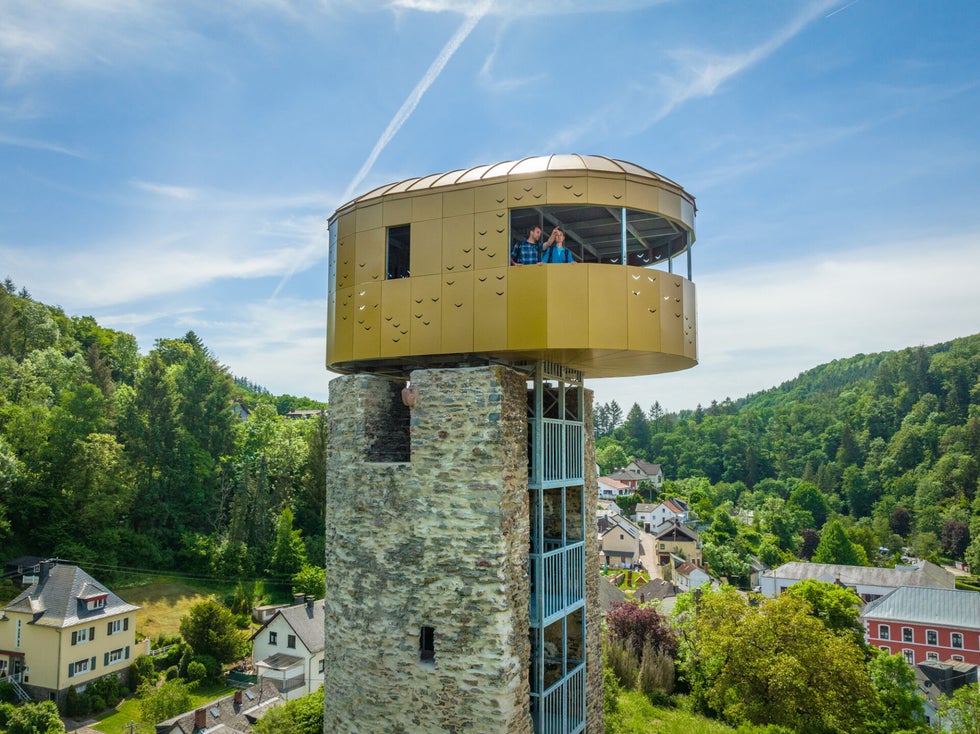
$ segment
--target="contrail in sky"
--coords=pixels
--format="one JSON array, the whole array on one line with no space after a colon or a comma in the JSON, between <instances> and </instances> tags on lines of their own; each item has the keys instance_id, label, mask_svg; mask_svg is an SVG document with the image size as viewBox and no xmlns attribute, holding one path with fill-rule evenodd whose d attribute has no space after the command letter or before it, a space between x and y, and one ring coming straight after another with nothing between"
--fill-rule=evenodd
<instances>
[{"instance_id":1,"label":"contrail in sky","mask_svg":"<svg viewBox=\"0 0 980 734\"><path fill-rule=\"evenodd\" d=\"M436 80L448 62L478 23L488 12L492 5L492 0L485 0L466 15L462 24L444 47L386 127L366 160L346 189L340 203L349 201L358 187L370 171L383 150L413 113L426 92ZM294 274L299 264L298 260L283 277L269 299L275 299Z\"/></svg>"},{"instance_id":2,"label":"contrail in sky","mask_svg":"<svg viewBox=\"0 0 980 734\"><path fill-rule=\"evenodd\" d=\"M450 59L462 44L476 25L488 12L492 4L492 0L485 0L466 16L460 27L444 47L394 116L376 143L370 154L345 191L341 202L347 202L370 171L380 154L415 110L424 94L436 80Z\"/></svg>"}]
</instances>

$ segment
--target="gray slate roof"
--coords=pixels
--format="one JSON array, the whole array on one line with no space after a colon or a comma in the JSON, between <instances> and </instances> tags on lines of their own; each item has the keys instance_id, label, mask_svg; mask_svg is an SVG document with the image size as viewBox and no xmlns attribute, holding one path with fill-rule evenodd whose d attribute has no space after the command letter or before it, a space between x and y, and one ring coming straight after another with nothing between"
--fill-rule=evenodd
<instances>
[{"instance_id":1,"label":"gray slate roof","mask_svg":"<svg viewBox=\"0 0 980 734\"><path fill-rule=\"evenodd\" d=\"M312 655L325 649L325 622L324 599L314 601L311 611L305 602L280 609L252 636L252 640L273 621L276 617L281 616L295 632Z\"/></svg>"},{"instance_id":2,"label":"gray slate roof","mask_svg":"<svg viewBox=\"0 0 980 734\"><path fill-rule=\"evenodd\" d=\"M924 560L919 568L896 569L801 562L790 562L765 572L764 576L773 578L798 580L811 579L825 580L831 582L839 580L843 585L860 585L890 587L910 586L954 589L955 581L952 574Z\"/></svg>"},{"instance_id":3,"label":"gray slate roof","mask_svg":"<svg viewBox=\"0 0 980 734\"><path fill-rule=\"evenodd\" d=\"M46 576L16 597L4 607L3 612L19 612L36 615L33 623L42 626L63 628L137 610L141 608L128 603L77 566L60 564L51 567ZM105 593L107 597L104 608L89 611L79 602L79 598L88 598Z\"/></svg>"},{"instance_id":4,"label":"gray slate roof","mask_svg":"<svg viewBox=\"0 0 980 734\"><path fill-rule=\"evenodd\" d=\"M948 626L970 629L980 629L980 592L961 590L905 586L894 590L867 605L862 613L862 618Z\"/></svg>"},{"instance_id":5,"label":"gray slate roof","mask_svg":"<svg viewBox=\"0 0 980 734\"><path fill-rule=\"evenodd\" d=\"M252 724L271 708L282 704L283 700L278 691L269 681L263 681L242 691L242 702L236 705L232 694L200 706L206 710L205 721L207 726L203 729L195 728L195 710L183 713L155 725L156 734L199 734L203 732L224 732L244 734L252 731Z\"/></svg>"}]
</instances>

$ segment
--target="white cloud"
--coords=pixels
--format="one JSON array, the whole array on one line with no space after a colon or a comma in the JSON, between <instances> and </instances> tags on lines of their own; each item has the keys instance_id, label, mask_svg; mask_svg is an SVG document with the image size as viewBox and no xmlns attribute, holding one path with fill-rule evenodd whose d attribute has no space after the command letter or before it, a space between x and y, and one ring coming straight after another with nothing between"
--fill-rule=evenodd
<instances>
[{"instance_id":1,"label":"white cloud","mask_svg":"<svg viewBox=\"0 0 980 734\"><path fill-rule=\"evenodd\" d=\"M585 119L563 129L554 135L546 146L550 149L563 149L580 139L596 131L608 131L614 119L618 134L637 134L664 119L688 101L712 96L726 82L768 58L828 10L838 4L841 0L820 0L812 3L763 42L738 53L724 54L691 48L668 51L665 58L674 68L673 74L656 73L651 84L634 85L630 98L636 100L630 129L624 129L622 117L619 113L622 95L617 94L615 102L599 108Z\"/></svg>"},{"instance_id":2,"label":"white cloud","mask_svg":"<svg viewBox=\"0 0 980 734\"><path fill-rule=\"evenodd\" d=\"M166 198L187 201L197 198L199 194L198 190L190 187L180 186L142 181L133 181L132 183L136 188L159 195Z\"/></svg>"},{"instance_id":3,"label":"white cloud","mask_svg":"<svg viewBox=\"0 0 980 734\"><path fill-rule=\"evenodd\" d=\"M669 2L671 0L608 0L600 3L595 0L494 0L490 14L510 19L517 17L540 16L545 15L549 16L582 13L626 12ZM469 14L473 6L472 0L392 0L389 6L393 8L437 13L446 12Z\"/></svg>"},{"instance_id":4,"label":"white cloud","mask_svg":"<svg viewBox=\"0 0 980 734\"><path fill-rule=\"evenodd\" d=\"M87 157L85 154L75 149L56 143L40 140L0 134L0 146L6 146L45 151L82 159Z\"/></svg>"}]
</instances>

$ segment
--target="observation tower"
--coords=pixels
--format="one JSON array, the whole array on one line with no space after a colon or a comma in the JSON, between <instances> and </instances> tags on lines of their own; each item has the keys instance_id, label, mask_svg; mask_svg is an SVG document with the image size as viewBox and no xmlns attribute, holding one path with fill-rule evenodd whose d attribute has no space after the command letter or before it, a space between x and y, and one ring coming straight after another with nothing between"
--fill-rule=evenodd
<instances>
[{"instance_id":1,"label":"observation tower","mask_svg":"<svg viewBox=\"0 0 980 734\"><path fill-rule=\"evenodd\" d=\"M696 202L679 184L632 163L598 156L551 155L432 175L383 186L342 205L330 218L326 367L344 375L331 381L327 479L325 729L341 733L600 734L603 730L596 494L591 392L584 388L585 378L636 376L690 368L697 363L695 292L691 274ZM575 263L511 266L511 250L535 226L563 229Z\"/></svg>"}]
</instances>

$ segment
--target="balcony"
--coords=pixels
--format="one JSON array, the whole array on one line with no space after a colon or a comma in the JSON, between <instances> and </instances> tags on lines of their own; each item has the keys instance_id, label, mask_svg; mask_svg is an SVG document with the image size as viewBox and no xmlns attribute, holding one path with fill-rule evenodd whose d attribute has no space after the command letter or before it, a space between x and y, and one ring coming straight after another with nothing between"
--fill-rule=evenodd
<instances>
[{"instance_id":1,"label":"balcony","mask_svg":"<svg viewBox=\"0 0 980 734\"><path fill-rule=\"evenodd\" d=\"M531 711L535 734L578 734L585 729L586 694L585 685L585 663L579 663L569 674L556 682L540 694L531 693Z\"/></svg>"},{"instance_id":2,"label":"balcony","mask_svg":"<svg viewBox=\"0 0 980 734\"><path fill-rule=\"evenodd\" d=\"M529 567L531 586L530 615L532 627L543 627L584 605L585 591L585 545L582 540L563 546L561 539L544 539L544 553L531 553L529 557Z\"/></svg>"}]
</instances>

